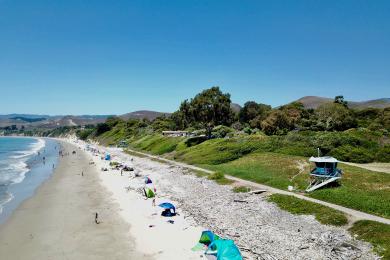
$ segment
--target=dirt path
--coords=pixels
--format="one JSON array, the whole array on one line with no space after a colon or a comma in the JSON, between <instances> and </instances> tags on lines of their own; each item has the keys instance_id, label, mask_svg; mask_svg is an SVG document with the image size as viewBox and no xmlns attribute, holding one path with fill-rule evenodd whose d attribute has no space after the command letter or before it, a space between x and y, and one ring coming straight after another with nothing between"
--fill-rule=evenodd
<instances>
[{"instance_id":1,"label":"dirt path","mask_svg":"<svg viewBox=\"0 0 390 260\"><path fill-rule=\"evenodd\" d=\"M259 189L264 189L268 191L268 192L282 194L293 196L304 200L313 202L335 209L345 213L349 215L352 221L365 220L371 220L390 225L390 219L388 219L366 213L327 202L312 198L299 194L279 189L249 181L238 178L232 176L226 175L226 178L230 179L237 182L241 185L250 186ZM214 173L213 171L201 168L196 166L190 165L183 163L174 161L157 156L152 155L128 149L133 153L138 154L142 156L151 158L166 162L170 164L197 171L201 171L210 174Z\"/></svg>"},{"instance_id":2,"label":"dirt path","mask_svg":"<svg viewBox=\"0 0 390 260\"><path fill-rule=\"evenodd\" d=\"M345 164L358 167L369 170L377 172L388 173L390 174L390 163L371 163L363 164L357 163L343 162L341 163Z\"/></svg>"}]
</instances>

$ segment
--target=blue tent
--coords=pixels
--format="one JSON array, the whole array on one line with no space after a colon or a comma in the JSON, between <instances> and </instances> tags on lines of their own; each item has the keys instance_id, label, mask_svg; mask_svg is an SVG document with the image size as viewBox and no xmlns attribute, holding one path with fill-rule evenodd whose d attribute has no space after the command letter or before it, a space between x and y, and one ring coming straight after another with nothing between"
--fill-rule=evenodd
<instances>
[{"instance_id":1,"label":"blue tent","mask_svg":"<svg viewBox=\"0 0 390 260\"><path fill-rule=\"evenodd\" d=\"M216 254L217 260L243 260L242 256L237 246L235 245L233 240L221 239L217 239L219 240L215 240L208 246L210 247L206 250L206 254L208 250L216 250Z\"/></svg>"},{"instance_id":2,"label":"blue tent","mask_svg":"<svg viewBox=\"0 0 390 260\"><path fill-rule=\"evenodd\" d=\"M161 214L162 216L167 217L172 217L176 215L175 208L173 204L169 203L162 203L158 205L163 208L164 208L164 210ZM171 211L172 209L173 211L173 212Z\"/></svg>"},{"instance_id":3,"label":"blue tent","mask_svg":"<svg viewBox=\"0 0 390 260\"><path fill-rule=\"evenodd\" d=\"M106 154L105 159L106 160L110 160L111 158L110 154Z\"/></svg>"},{"instance_id":4,"label":"blue tent","mask_svg":"<svg viewBox=\"0 0 390 260\"><path fill-rule=\"evenodd\" d=\"M170 209L168 210L173 209L174 213L175 211L175 206L173 204L165 202L166 203L163 203L159 204L159 206L165 209Z\"/></svg>"}]
</instances>

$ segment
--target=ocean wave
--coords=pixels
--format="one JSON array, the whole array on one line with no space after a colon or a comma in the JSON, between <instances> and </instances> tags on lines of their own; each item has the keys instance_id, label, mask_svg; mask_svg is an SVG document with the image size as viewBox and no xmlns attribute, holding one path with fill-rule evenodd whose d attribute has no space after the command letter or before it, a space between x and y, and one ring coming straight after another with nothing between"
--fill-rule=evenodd
<instances>
[{"instance_id":1,"label":"ocean wave","mask_svg":"<svg viewBox=\"0 0 390 260\"><path fill-rule=\"evenodd\" d=\"M2 174L0 174L0 183L2 184L6 184L8 185L22 182L25 177L25 175L29 170L27 163L23 161L14 161L2 169Z\"/></svg>"},{"instance_id":2,"label":"ocean wave","mask_svg":"<svg viewBox=\"0 0 390 260\"><path fill-rule=\"evenodd\" d=\"M2 213L3 209L3 205L4 205L13 199L15 197L11 194L13 193L6 192L5 193L1 193L0 200L0 214Z\"/></svg>"},{"instance_id":3,"label":"ocean wave","mask_svg":"<svg viewBox=\"0 0 390 260\"><path fill-rule=\"evenodd\" d=\"M29 145L29 150L19 151L14 152L14 155L10 156L10 158L15 159L20 159L26 157L28 157L39 152L41 149L45 147L45 140L41 138L36 138L37 142L34 143Z\"/></svg>"}]
</instances>

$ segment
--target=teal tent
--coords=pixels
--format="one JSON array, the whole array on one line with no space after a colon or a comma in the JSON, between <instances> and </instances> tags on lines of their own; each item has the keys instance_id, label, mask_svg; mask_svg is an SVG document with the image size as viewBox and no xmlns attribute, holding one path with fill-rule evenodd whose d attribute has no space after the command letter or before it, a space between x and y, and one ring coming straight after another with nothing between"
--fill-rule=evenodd
<instances>
[{"instance_id":1,"label":"teal tent","mask_svg":"<svg viewBox=\"0 0 390 260\"><path fill-rule=\"evenodd\" d=\"M206 255L210 249L211 250L216 251L216 254L217 260L243 260L242 256L237 246L235 245L233 240L221 239L217 239L219 240L214 240L209 246L209 247L206 251Z\"/></svg>"}]
</instances>

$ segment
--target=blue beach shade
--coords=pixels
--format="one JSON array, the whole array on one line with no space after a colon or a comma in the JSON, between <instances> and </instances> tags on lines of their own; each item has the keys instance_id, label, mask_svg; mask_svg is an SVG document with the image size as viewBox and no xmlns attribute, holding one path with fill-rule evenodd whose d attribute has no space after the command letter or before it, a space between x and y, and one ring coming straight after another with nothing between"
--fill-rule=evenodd
<instances>
[{"instance_id":1,"label":"blue beach shade","mask_svg":"<svg viewBox=\"0 0 390 260\"><path fill-rule=\"evenodd\" d=\"M174 213L175 211L175 206L173 204L165 202L166 203L162 203L157 206L164 208L165 209L173 209Z\"/></svg>"}]
</instances>

